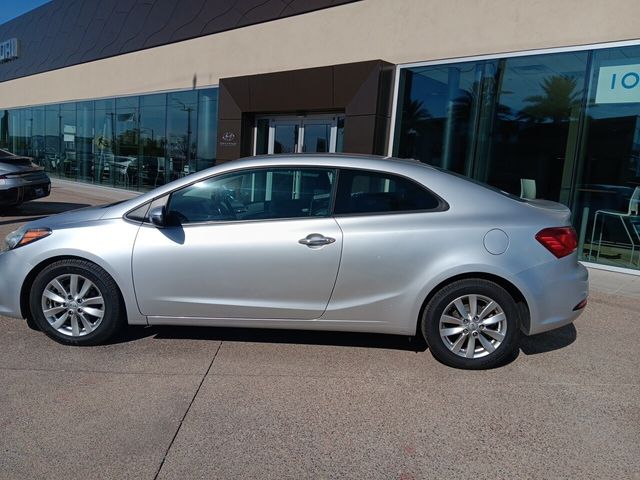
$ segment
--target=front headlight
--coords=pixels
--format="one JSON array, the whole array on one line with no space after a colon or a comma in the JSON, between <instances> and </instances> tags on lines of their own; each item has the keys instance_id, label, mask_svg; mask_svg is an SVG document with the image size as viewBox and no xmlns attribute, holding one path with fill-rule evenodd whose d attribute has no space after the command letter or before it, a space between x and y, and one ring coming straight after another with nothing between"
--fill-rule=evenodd
<instances>
[{"instance_id":1,"label":"front headlight","mask_svg":"<svg viewBox=\"0 0 640 480\"><path fill-rule=\"evenodd\" d=\"M5 238L4 243L2 246L2 251L10 250L29 244L48 236L53 232L48 228L21 228L8 234Z\"/></svg>"}]
</instances>

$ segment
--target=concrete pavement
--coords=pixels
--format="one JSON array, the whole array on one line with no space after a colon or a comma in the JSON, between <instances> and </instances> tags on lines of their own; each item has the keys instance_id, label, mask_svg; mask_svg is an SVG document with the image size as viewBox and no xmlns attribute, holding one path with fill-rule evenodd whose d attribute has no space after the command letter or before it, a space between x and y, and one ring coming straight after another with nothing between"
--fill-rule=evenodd
<instances>
[{"instance_id":1,"label":"concrete pavement","mask_svg":"<svg viewBox=\"0 0 640 480\"><path fill-rule=\"evenodd\" d=\"M522 340L519 355L502 368L478 372L457 371L437 363L421 343L402 337L356 334L201 328L132 328L114 344L88 348L64 347L29 329L23 321L0 318L0 478L165 478L360 478L367 479L478 478L640 478L640 373L636 342L640 305L632 289L638 277L607 272L596 280L587 310L573 326ZM0 216L0 235L5 234L28 216L68 207L105 201L124 194L56 182L51 198L28 204L7 216Z\"/></svg>"}]
</instances>

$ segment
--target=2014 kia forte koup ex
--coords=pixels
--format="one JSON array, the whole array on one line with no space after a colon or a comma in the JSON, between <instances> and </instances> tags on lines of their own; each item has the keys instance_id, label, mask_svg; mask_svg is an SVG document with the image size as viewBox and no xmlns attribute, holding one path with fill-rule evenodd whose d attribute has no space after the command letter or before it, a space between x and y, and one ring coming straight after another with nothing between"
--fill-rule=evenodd
<instances>
[{"instance_id":1,"label":"2014 kia forte koup ex","mask_svg":"<svg viewBox=\"0 0 640 480\"><path fill-rule=\"evenodd\" d=\"M34 221L7 236L0 258L0 315L31 319L45 334L66 345L92 345L107 341L123 324L235 326L365 332L424 336L434 357L448 365L465 368L486 368L499 364L517 348L521 332L529 336L571 323L585 307L588 290L587 270L577 262L576 239L567 207L544 200L524 200L415 161L352 156L317 155L259 157L226 163L173 182L134 199L122 203L70 212Z\"/></svg>"}]
</instances>

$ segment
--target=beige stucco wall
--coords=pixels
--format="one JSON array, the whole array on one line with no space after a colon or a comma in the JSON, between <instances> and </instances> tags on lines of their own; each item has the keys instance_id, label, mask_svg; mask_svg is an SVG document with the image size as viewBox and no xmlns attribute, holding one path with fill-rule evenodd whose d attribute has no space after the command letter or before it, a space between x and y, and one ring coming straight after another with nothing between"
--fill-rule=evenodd
<instances>
[{"instance_id":1,"label":"beige stucco wall","mask_svg":"<svg viewBox=\"0 0 640 480\"><path fill-rule=\"evenodd\" d=\"M0 83L0 108L176 89L191 88L195 77L196 86L214 85L224 77L344 63L378 58L394 63L401 63L546 48L640 39L640 0L365 0L360 2L204 37Z\"/></svg>"}]
</instances>

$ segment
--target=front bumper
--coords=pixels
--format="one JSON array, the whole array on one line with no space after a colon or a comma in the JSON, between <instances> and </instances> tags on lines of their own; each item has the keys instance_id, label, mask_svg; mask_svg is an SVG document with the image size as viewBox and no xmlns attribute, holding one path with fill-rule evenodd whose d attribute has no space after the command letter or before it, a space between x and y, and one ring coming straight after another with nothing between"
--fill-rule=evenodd
<instances>
[{"instance_id":1,"label":"front bumper","mask_svg":"<svg viewBox=\"0 0 640 480\"><path fill-rule=\"evenodd\" d=\"M21 288L28 273L33 267L30 263L25 260L21 254L20 249L0 253L0 315L15 318L24 318L21 311L20 300Z\"/></svg>"},{"instance_id":2,"label":"front bumper","mask_svg":"<svg viewBox=\"0 0 640 480\"><path fill-rule=\"evenodd\" d=\"M524 333L528 335L533 335L556 329L573 322L583 312L584 308L573 310L577 305L588 297L589 288L588 279L588 271L582 264L578 263L575 254L564 259L551 261L520 273L517 280L521 285L526 286L527 293L525 296L529 305L530 318L528 323L522 326Z\"/></svg>"}]
</instances>

